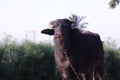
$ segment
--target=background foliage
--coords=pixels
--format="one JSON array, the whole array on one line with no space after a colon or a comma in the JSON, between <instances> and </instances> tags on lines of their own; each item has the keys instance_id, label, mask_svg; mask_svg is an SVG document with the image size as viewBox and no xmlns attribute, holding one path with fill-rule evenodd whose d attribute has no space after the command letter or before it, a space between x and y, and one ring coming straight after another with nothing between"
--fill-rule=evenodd
<instances>
[{"instance_id":1,"label":"background foliage","mask_svg":"<svg viewBox=\"0 0 120 80\"><path fill-rule=\"evenodd\" d=\"M109 3L110 8L113 8L111 9L116 8L116 6L118 6L120 2L120 0L110 0Z\"/></svg>"},{"instance_id":2,"label":"background foliage","mask_svg":"<svg viewBox=\"0 0 120 80\"><path fill-rule=\"evenodd\" d=\"M20 44L16 43L18 42L14 40L12 40L10 36L7 36L7 37L0 41L0 80L61 80L61 78L58 71L57 72L56 66L54 61L53 48L54 46L49 43L45 43L41 42L37 43L27 40L25 40ZM109 40L104 43L105 57L105 80L120 80L120 48L118 48L116 47L114 42Z\"/></svg>"}]
</instances>

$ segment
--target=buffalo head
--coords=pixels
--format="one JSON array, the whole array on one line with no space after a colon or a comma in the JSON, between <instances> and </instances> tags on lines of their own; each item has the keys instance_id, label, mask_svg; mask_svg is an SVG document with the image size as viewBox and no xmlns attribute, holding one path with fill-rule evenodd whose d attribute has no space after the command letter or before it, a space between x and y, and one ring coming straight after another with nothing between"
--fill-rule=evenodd
<instances>
[{"instance_id":1,"label":"buffalo head","mask_svg":"<svg viewBox=\"0 0 120 80\"><path fill-rule=\"evenodd\" d=\"M51 29L45 29L41 31L41 33L50 35L54 35L55 37L55 39L57 39L61 40L69 35L71 30L72 30L72 27L71 26L73 22L67 19L58 19L54 21L52 21L49 23L49 27L51 27Z\"/></svg>"}]
</instances>

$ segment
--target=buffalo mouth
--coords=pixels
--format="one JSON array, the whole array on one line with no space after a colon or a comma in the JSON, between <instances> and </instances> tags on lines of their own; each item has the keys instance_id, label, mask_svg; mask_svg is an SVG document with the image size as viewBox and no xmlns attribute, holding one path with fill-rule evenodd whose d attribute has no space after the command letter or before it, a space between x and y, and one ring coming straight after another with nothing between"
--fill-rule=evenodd
<instances>
[{"instance_id":1,"label":"buffalo mouth","mask_svg":"<svg viewBox=\"0 0 120 80\"><path fill-rule=\"evenodd\" d=\"M59 34L56 34L55 37L55 39L57 39L61 41L63 40L63 36Z\"/></svg>"}]
</instances>

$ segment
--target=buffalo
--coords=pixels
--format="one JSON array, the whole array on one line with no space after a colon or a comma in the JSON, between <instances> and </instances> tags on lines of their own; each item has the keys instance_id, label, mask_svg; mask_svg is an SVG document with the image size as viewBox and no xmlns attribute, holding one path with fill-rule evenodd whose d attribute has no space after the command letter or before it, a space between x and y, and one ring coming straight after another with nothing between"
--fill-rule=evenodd
<instances>
[{"instance_id":1,"label":"buffalo","mask_svg":"<svg viewBox=\"0 0 120 80\"><path fill-rule=\"evenodd\" d=\"M99 34L95 33L85 30L77 28L73 26L74 21L72 21L68 19L57 19L55 20L50 22L49 25L52 28L45 29L41 31L41 33L49 35L54 35L54 41L55 45L54 52L55 61L57 65L57 67L63 79L64 80L80 80L82 77L82 80L104 80L104 52L102 42L100 38Z\"/></svg>"}]
</instances>

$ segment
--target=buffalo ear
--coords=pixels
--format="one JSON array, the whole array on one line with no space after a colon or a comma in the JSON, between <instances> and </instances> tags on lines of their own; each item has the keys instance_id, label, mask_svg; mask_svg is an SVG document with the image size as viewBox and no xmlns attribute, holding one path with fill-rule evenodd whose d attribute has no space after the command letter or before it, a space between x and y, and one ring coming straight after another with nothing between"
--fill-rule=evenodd
<instances>
[{"instance_id":1,"label":"buffalo ear","mask_svg":"<svg viewBox=\"0 0 120 80\"><path fill-rule=\"evenodd\" d=\"M54 35L54 30L52 29L45 29L41 31L41 33L50 35Z\"/></svg>"}]
</instances>

